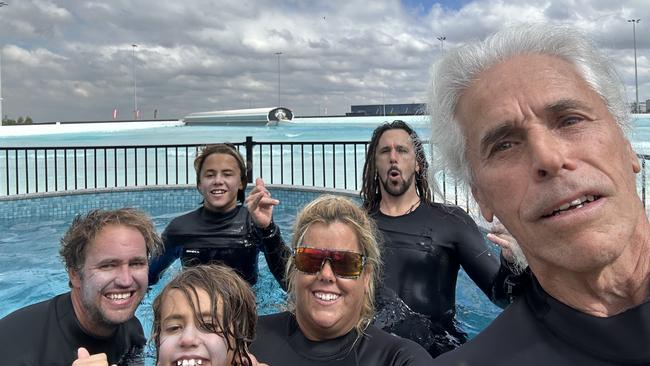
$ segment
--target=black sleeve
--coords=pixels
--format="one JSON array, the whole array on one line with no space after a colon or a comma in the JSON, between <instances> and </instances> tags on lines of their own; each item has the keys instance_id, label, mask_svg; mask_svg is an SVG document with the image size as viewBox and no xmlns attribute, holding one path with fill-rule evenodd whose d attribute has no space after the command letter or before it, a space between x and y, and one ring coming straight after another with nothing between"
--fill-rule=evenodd
<instances>
[{"instance_id":1,"label":"black sleeve","mask_svg":"<svg viewBox=\"0 0 650 366\"><path fill-rule=\"evenodd\" d=\"M163 252L158 255L158 256L151 259L149 265L148 285L151 286L156 284L159 280L162 274L180 255L181 246L175 246L169 235L170 226L173 224L173 220L166 228L161 236L164 244Z\"/></svg>"},{"instance_id":2,"label":"black sleeve","mask_svg":"<svg viewBox=\"0 0 650 366\"><path fill-rule=\"evenodd\" d=\"M459 228L456 233L456 248L459 262L467 274L486 295L492 300L494 281L499 271L500 263L497 255L488 245L483 234L481 233L473 219L460 208L454 208L454 219L463 222L455 227Z\"/></svg>"},{"instance_id":3,"label":"black sleeve","mask_svg":"<svg viewBox=\"0 0 650 366\"><path fill-rule=\"evenodd\" d=\"M531 280L530 272L528 269L521 271L517 271L501 254L501 265L497 274L493 282L491 301L499 307L504 308L514 301L514 299L524 293L525 290L530 286Z\"/></svg>"},{"instance_id":4,"label":"black sleeve","mask_svg":"<svg viewBox=\"0 0 650 366\"><path fill-rule=\"evenodd\" d=\"M458 219L465 221L464 230L458 234L457 248L461 265L469 276L496 306L504 308L511 303L518 294L522 293L527 286L529 277L526 273L516 274L513 267L499 254L499 258L478 228L475 222L466 214L459 209Z\"/></svg>"},{"instance_id":5,"label":"black sleeve","mask_svg":"<svg viewBox=\"0 0 650 366\"><path fill-rule=\"evenodd\" d=\"M260 229L253 224L256 234L260 240L261 244L260 246L265 256L269 269L277 281L284 290L286 290L285 275L285 270L286 264L290 256L290 250L285 244L278 226L273 222L265 229Z\"/></svg>"}]
</instances>

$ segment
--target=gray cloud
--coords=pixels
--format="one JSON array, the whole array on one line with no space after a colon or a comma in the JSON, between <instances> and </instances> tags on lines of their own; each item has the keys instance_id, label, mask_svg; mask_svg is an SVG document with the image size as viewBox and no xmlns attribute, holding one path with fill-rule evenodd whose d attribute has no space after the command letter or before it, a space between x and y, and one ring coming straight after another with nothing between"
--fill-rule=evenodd
<instances>
[{"instance_id":1,"label":"gray cloud","mask_svg":"<svg viewBox=\"0 0 650 366\"><path fill-rule=\"evenodd\" d=\"M221 109L277 105L277 52L282 52L280 59L282 104L293 108L298 115L341 114L349 110L350 104L406 102L423 102L426 91L430 65L440 54L440 43L435 37L445 35L445 48L482 38L505 25L523 21L549 21L562 24L571 23L594 38L615 61L632 99L634 95L634 66L631 25L625 19L642 18L637 28L638 65L640 97L650 99L650 11L642 1L571 0L559 1L461 1L457 7L422 1L409 8L401 1L337 0L333 1L211 0L166 1L141 0L86 1L74 0L6 0L10 5L0 9L0 48L2 52L2 80L3 112L11 117L30 115L37 121L109 119L114 108L118 108L120 118L129 118L133 109L133 73L135 60L138 101L143 117L151 118L156 109L160 118L178 118L192 112ZM132 44L137 44L134 57Z\"/></svg>"}]
</instances>

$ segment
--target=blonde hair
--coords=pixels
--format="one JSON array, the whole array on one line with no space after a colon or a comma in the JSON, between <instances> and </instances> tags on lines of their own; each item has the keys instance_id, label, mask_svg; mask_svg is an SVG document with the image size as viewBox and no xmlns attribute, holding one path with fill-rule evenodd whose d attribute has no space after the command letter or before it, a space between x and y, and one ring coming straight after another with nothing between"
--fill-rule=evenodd
<instances>
[{"instance_id":1,"label":"blonde hair","mask_svg":"<svg viewBox=\"0 0 650 366\"><path fill-rule=\"evenodd\" d=\"M369 284L367 290L364 294L364 299L359 319L355 326L359 337L370 323L374 315L374 304L375 286L379 281L382 265L380 254L380 246L375 223L362 208L358 207L352 200L344 197L332 195L322 195L305 206L298 215L294 227L291 247L294 251L301 243L306 233L312 224L317 223L328 225L338 222L348 225L355 233L362 253L366 258L365 266L363 270L369 277ZM294 258L290 257L286 267L286 273L289 309L295 314L295 277L297 270L294 263Z\"/></svg>"}]
</instances>

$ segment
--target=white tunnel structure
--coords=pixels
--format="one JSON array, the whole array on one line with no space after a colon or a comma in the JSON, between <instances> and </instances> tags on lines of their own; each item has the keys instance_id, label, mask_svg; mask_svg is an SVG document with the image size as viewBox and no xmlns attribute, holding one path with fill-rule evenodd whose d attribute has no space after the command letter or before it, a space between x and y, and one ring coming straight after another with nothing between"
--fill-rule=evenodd
<instances>
[{"instance_id":1,"label":"white tunnel structure","mask_svg":"<svg viewBox=\"0 0 650 366\"><path fill-rule=\"evenodd\" d=\"M203 112L192 113L184 117L183 120L186 125L253 125L257 126L262 125L274 126L283 123L290 123L293 118L293 114L291 110L285 107L269 107L265 108L259 108L231 110Z\"/></svg>"}]
</instances>

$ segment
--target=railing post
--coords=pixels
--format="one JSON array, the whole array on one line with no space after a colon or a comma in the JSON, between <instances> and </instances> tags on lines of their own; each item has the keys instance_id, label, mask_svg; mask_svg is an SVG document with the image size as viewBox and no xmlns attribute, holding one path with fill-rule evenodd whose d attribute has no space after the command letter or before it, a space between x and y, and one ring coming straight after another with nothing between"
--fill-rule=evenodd
<instances>
[{"instance_id":1,"label":"railing post","mask_svg":"<svg viewBox=\"0 0 650 366\"><path fill-rule=\"evenodd\" d=\"M248 183L253 183L253 146L254 144L252 136L246 136L245 145L246 155L245 160L246 158L247 177Z\"/></svg>"}]
</instances>

